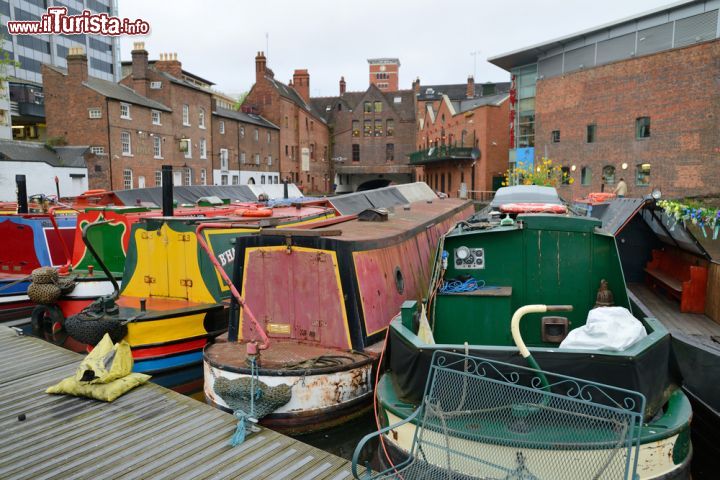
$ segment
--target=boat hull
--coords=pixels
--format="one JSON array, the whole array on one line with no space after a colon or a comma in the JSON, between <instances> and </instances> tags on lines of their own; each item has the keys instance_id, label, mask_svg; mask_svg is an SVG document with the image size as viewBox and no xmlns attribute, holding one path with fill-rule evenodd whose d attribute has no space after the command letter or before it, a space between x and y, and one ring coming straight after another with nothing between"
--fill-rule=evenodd
<instances>
[{"instance_id":1,"label":"boat hull","mask_svg":"<svg viewBox=\"0 0 720 480\"><path fill-rule=\"evenodd\" d=\"M286 342L282 347L275 344L271 347L283 351L273 353L280 361L276 364L271 357L264 363L262 359L264 352L260 354L261 364L258 380L271 388L282 384L290 386L291 396L290 401L262 419L260 423L275 430L290 434L306 434L335 426L363 414L369 408L372 397L372 384L375 356L335 350L325 350L326 358L347 358L341 365L330 367L311 367L312 362L322 356L309 357L306 352L315 355L320 349ZM228 402L216 393L214 387L217 379L222 378L233 380L243 377L250 377L250 370L245 367L245 345L220 342L207 346L204 356L205 397L207 403L226 411L233 411ZM307 362L307 368L289 368L281 366L282 358Z\"/></svg>"}]
</instances>

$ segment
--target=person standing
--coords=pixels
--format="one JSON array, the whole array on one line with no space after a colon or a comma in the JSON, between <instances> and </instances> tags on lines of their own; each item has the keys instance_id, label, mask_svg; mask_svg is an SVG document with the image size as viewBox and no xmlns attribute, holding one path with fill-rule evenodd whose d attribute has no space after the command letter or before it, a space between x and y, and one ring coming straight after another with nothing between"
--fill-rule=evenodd
<instances>
[{"instance_id":1,"label":"person standing","mask_svg":"<svg viewBox=\"0 0 720 480\"><path fill-rule=\"evenodd\" d=\"M620 179L613 193L615 193L616 194L618 198L623 198L626 196L627 192L627 185L624 180L624 178L620 178Z\"/></svg>"}]
</instances>

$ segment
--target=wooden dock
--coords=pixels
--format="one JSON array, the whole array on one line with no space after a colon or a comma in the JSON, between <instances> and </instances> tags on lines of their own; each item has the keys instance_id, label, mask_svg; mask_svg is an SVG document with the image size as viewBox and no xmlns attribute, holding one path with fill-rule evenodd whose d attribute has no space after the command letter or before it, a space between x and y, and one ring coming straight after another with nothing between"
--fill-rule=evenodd
<instances>
[{"instance_id":1,"label":"wooden dock","mask_svg":"<svg viewBox=\"0 0 720 480\"><path fill-rule=\"evenodd\" d=\"M170 478L193 478L291 479L296 480L327 479L338 480L352 478L348 461L267 429L249 436L241 446L231 448L227 444L237 425L234 416L154 384L143 385L110 403L81 398L45 394L46 388L73 374L82 356L35 338L20 336L12 329L0 325L0 431L2 435L0 446L0 479L77 478Z\"/></svg>"}]
</instances>

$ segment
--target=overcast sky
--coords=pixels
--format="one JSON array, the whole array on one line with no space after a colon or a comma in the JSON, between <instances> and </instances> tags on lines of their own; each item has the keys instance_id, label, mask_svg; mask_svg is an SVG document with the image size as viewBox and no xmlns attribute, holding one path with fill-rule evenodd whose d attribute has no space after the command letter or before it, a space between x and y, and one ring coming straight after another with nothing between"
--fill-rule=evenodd
<instances>
[{"instance_id":1,"label":"overcast sky","mask_svg":"<svg viewBox=\"0 0 720 480\"><path fill-rule=\"evenodd\" d=\"M598 2L575 0L307 0L175 0L169 1L119 0L120 17L141 18L151 23L151 33L146 37L124 37L121 41L122 60L129 60L133 41L144 40L152 60L161 52L176 52L184 69L216 83L219 90L233 94L249 90L254 81L254 58L257 51L265 50L276 78L287 83L296 67L309 69L312 96L337 95L340 75L345 77L348 90L365 90L368 85L368 57L396 57L400 59L400 88L410 88L412 80L419 76L422 84L463 83L473 72L477 81L508 81L509 74L485 61L489 57L512 51L667 5L669 0L605 0Z\"/></svg>"}]
</instances>

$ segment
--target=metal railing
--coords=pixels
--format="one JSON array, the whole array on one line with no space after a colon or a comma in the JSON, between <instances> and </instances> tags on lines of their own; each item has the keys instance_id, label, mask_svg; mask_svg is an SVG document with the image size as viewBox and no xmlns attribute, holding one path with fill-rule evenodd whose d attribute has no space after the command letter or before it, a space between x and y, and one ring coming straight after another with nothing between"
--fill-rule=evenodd
<instances>
[{"instance_id":1,"label":"metal railing","mask_svg":"<svg viewBox=\"0 0 720 480\"><path fill-rule=\"evenodd\" d=\"M409 155L411 165L420 165L428 163L432 163L438 161L454 159L471 159L472 147L458 147L443 145L414 152Z\"/></svg>"}]
</instances>

